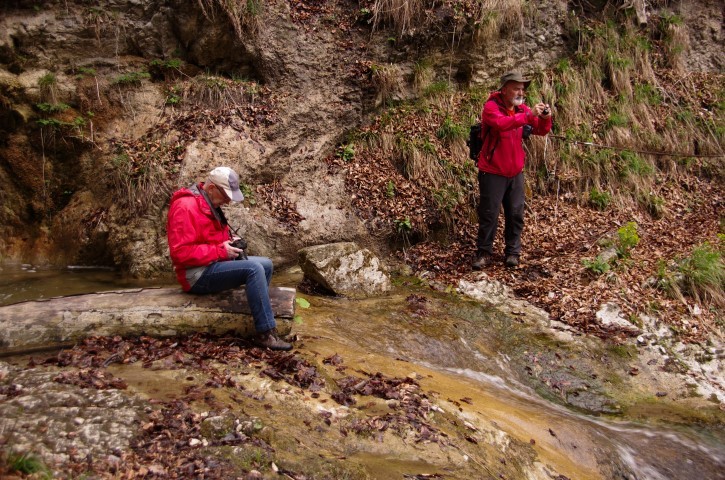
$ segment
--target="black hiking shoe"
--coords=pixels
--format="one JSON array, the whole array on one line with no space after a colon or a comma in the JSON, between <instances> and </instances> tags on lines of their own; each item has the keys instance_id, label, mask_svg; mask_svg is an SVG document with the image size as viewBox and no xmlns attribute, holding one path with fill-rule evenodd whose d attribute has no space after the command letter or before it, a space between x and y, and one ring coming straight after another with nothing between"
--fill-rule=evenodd
<instances>
[{"instance_id":1,"label":"black hiking shoe","mask_svg":"<svg viewBox=\"0 0 725 480\"><path fill-rule=\"evenodd\" d=\"M519 256L517 255L507 255L505 258L505 262L504 262L506 267L515 267L519 265Z\"/></svg>"},{"instance_id":2,"label":"black hiking shoe","mask_svg":"<svg viewBox=\"0 0 725 480\"><path fill-rule=\"evenodd\" d=\"M487 253L483 253L478 255L475 261L473 262L472 267L475 270L480 270L491 264L492 260L491 254Z\"/></svg>"},{"instance_id":3,"label":"black hiking shoe","mask_svg":"<svg viewBox=\"0 0 725 480\"><path fill-rule=\"evenodd\" d=\"M288 351L292 349L292 344L284 341L277 336L276 328L256 335L250 339L254 345L261 348L266 348L271 350Z\"/></svg>"}]
</instances>

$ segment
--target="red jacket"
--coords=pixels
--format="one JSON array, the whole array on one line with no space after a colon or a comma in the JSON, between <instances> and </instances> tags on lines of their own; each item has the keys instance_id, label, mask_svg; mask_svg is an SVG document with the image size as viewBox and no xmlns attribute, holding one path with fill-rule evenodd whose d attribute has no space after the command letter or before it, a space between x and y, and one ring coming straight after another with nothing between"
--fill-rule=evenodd
<instances>
[{"instance_id":1,"label":"red jacket","mask_svg":"<svg viewBox=\"0 0 725 480\"><path fill-rule=\"evenodd\" d=\"M176 273L177 279L185 292L192 288L187 275L188 270L194 267L204 267L216 261L225 261L229 259L223 242L230 239L229 228L222 214L214 212L209 204L201 193L204 184L200 183L191 187L178 190L172 195L167 222L167 233L171 259Z\"/></svg>"},{"instance_id":2,"label":"red jacket","mask_svg":"<svg viewBox=\"0 0 725 480\"><path fill-rule=\"evenodd\" d=\"M525 154L522 143L523 126L529 124L533 126L532 134L545 135L550 131L552 124L551 117L545 119L533 115L528 106L522 105L515 107L512 112L507 109L501 97L501 92L497 91L491 94L484 106L481 117L483 144L477 163L479 170L485 172L511 178L517 175L523 170Z\"/></svg>"}]
</instances>

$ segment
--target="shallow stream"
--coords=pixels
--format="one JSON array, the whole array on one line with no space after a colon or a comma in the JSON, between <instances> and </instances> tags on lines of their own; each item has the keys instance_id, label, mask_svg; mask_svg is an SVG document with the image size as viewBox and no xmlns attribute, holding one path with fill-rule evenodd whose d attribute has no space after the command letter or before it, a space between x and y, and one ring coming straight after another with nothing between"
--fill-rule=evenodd
<instances>
[{"instance_id":1,"label":"shallow stream","mask_svg":"<svg viewBox=\"0 0 725 480\"><path fill-rule=\"evenodd\" d=\"M651 416L640 405L636 421L612 406L613 415L595 415L581 408L573 409L566 402L540 390L530 373L547 360L546 351L562 360L562 370L587 372L585 359L576 352L557 349L556 343L518 321L472 301L450 294L444 294L401 282L389 296L365 300L350 300L299 293L311 306L297 309L298 319L292 330L298 335L297 352L314 360L339 355L350 371L380 372L390 377L415 377L439 407L454 417L453 424L465 424L476 436L458 456L408 445L387 443L377 448L362 442L346 449L346 460L361 465L371 478L401 478L408 474L440 474L440 478L470 478L470 471L478 472L481 478L497 478L496 462L522 465L519 478L595 479L599 478L644 479L725 479L725 434L716 427L678 422L668 409L653 403ZM147 285L119 278L113 271L86 269L43 269L26 266L3 266L0 284L0 305L33 299ZM168 378L133 366L112 366L114 374L126 379L131 389L146 397L171 395ZM299 271L292 270L275 277L275 285L296 287L301 279ZM608 381L591 374L592 380L581 392L606 406L608 399L597 399L596 381ZM334 439L328 444L317 441L320 455L335 455ZM311 408L329 408L321 403ZM493 461L485 456L501 455Z\"/></svg>"}]
</instances>

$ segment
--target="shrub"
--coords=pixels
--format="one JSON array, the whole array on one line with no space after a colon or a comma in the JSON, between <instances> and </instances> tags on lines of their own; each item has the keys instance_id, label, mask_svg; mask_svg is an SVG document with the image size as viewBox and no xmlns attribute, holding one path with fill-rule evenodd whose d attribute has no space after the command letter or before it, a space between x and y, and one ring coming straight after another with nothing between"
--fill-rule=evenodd
<instances>
[{"instance_id":1,"label":"shrub","mask_svg":"<svg viewBox=\"0 0 725 480\"><path fill-rule=\"evenodd\" d=\"M656 106L662 104L662 97L659 91L656 87L651 84L647 83L639 84L634 86L634 97L636 101L650 105Z\"/></svg>"},{"instance_id":2,"label":"shrub","mask_svg":"<svg viewBox=\"0 0 725 480\"><path fill-rule=\"evenodd\" d=\"M654 167L640 156L636 153L625 150L618 154L620 161L621 159L620 173L624 178L628 177L630 173L639 176L650 176L654 171Z\"/></svg>"},{"instance_id":3,"label":"shrub","mask_svg":"<svg viewBox=\"0 0 725 480\"><path fill-rule=\"evenodd\" d=\"M152 78L148 72L129 72L115 77L111 82L112 84L122 86L129 86L133 85L136 86L140 85L142 80L146 80Z\"/></svg>"},{"instance_id":4,"label":"shrub","mask_svg":"<svg viewBox=\"0 0 725 480\"><path fill-rule=\"evenodd\" d=\"M665 200L661 197L651 192L648 194L640 196L640 201L642 205L646 208L649 214L655 219L660 219L664 215L665 207Z\"/></svg>"},{"instance_id":5,"label":"shrub","mask_svg":"<svg viewBox=\"0 0 725 480\"><path fill-rule=\"evenodd\" d=\"M51 114L62 112L70 108L70 106L64 103L52 103L43 102L35 105L37 109L44 113Z\"/></svg>"},{"instance_id":6,"label":"shrub","mask_svg":"<svg viewBox=\"0 0 725 480\"><path fill-rule=\"evenodd\" d=\"M39 458L31 454L24 453L20 454L15 453L9 455L7 461L7 467L12 471L24 474L33 475L33 478L44 479L52 479L52 472Z\"/></svg>"},{"instance_id":7,"label":"shrub","mask_svg":"<svg viewBox=\"0 0 725 480\"><path fill-rule=\"evenodd\" d=\"M343 160L343 161L348 162L353 159L355 155L355 151L354 144L350 143L345 145L338 148L337 156Z\"/></svg>"},{"instance_id":8,"label":"shrub","mask_svg":"<svg viewBox=\"0 0 725 480\"><path fill-rule=\"evenodd\" d=\"M605 123L605 128L610 129L616 127L623 127L628 125L629 121L627 117L623 114L618 112L611 112Z\"/></svg>"},{"instance_id":9,"label":"shrub","mask_svg":"<svg viewBox=\"0 0 725 480\"><path fill-rule=\"evenodd\" d=\"M387 183L386 188L386 196L390 198L394 197L395 195L395 185L393 181L389 180Z\"/></svg>"},{"instance_id":10,"label":"shrub","mask_svg":"<svg viewBox=\"0 0 725 480\"><path fill-rule=\"evenodd\" d=\"M600 191L595 187L590 190L589 196L589 200L590 204L600 211L605 210L611 201L611 195L606 191Z\"/></svg>"},{"instance_id":11,"label":"shrub","mask_svg":"<svg viewBox=\"0 0 725 480\"><path fill-rule=\"evenodd\" d=\"M55 75L51 72L49 72L41 77L38 81L38 85L42 88L48 88L53 86L57 84L57 79Z\"/></svg>"},{"instance_id":12,"label":"shrub","mask_svg":"<svg viewBox=\"0 0 725 480\"><path fill-rule=\"evenodd\" d=\"M468 133L467 128L463 125L455 122L450 116L446 116L443 122L440 126L437 132L438 138L447 142L451 142L458 138L465 138Z\"/></svg>"},{"instance_id":13,"label":"shrub","mask_svg":"<svg viewBox=\"0 0 725 480\"><path fill-rule=\"evenodd\" d=\"M598 276L610 271L610 264L599 257L592 260L588 259L583 259L582 262L585 268L586 268Z\"/></svg>"},{"instance_id":14,"label":"shrub","mask_svg":"<svg viewBox=\"0 0 725 480\"><path fill-rule=\"evenodd\" d=\"M637 230L637 224L634 222L629 222L625 225L617 230L618 235L617 252L620 258L625 258L629 257L631 249L638 245L640 239Z\"/></svg>"},{"instance_id":15,"label":"shrub","mask_svg":"<svg viewBox=\"0 0 725 480\"><path fill-rule=\"evenodd\" d=\"M452 88L450 84L446 81L439 81L431 84L426 87L423 95L426 97L430 97L438 95L452 92Z\"/></svg>"},{"instance_id":16,"label":"shrub","mask_svg":"<svg viewBox=\"0 0 725 480\"><path fill-rule=\"evenodd\" d=\"M708 243L706 243L693 249L692 254L681 261L677 270L682 276L681 283L685 292L698 299L709 299L720 305L725 304L725 296L723 292L725 285L725 265L723 261L722 251Z\"/></svg>"},{"instance_id":17,"label":"shrub","mask_svg":"<svg viewBox=\"0 0 725 480\"><path fill-rule=\"evenodd\" d=\"M395 228L397 233L404 235L408 233L412 230L412 224L409 217L404 217L406 218L398 219L394 220Z\"/></svg>"}]
</instances>

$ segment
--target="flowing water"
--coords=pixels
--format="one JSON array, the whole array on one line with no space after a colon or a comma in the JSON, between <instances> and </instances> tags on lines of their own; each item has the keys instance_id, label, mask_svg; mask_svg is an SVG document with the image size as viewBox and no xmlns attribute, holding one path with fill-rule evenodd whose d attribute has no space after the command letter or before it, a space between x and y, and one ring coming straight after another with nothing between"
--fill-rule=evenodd
<instances>
[{"instance_id":1,"label":"flowing water","mask_svg":"<svg viewBox=\"0 0 725 480\"><path fill-rule=\"evenodd\" d=\"M351 368L393 376L417 375L423 390L431 391L445 408L455 408L456 399L465 399L465 408L459 408L464 419L489 434L491 443L500 442L502 437L513 439L534 451L537 461L572 479L607 478L636 479L725 479L725 434L716 428L673 421L666 409L653 408L648 421L630 421L623 415L597 416L576 411L549 397L545 399L527 379L524 359L542 347L542 339L514 320L469 300L412 287L399 286L387 297L363 300L350 300L302 294L310 303L309 309L297 309L302 322L293 328L305 340L300 349L321 357L339 354ZM27 266L2 266L0 286L0 304L64 295L140 286L139 282L121 279L112 271L74 268L64 269L41 269ZM427 463L422 459L382 452L360 451L351 456L377 478L402 478L398 473L422 468ZM275 285L296 286L301 277L297 270L276 277ZM129 383L144 384L143 371L127 372ZM482 469L480 478L490 478L492 472ZM522 478L548 478L530 475Z\"/></svg>"}]
</instances>

